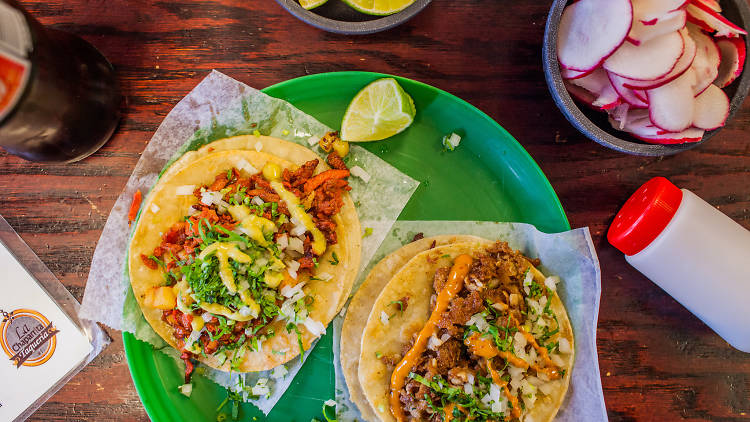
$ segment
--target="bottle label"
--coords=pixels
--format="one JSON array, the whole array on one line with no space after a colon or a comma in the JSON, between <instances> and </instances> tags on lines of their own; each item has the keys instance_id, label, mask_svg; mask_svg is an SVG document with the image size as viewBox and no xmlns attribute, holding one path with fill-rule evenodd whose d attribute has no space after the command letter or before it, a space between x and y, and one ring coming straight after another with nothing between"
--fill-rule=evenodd
<instances>
[{"instance_id":1,"label":"bottle label","mask_svg":"<svg viewBox=\"0 0 750 422\"><path fill-rule=\"evenodd\" d=\"M28 81L31 65L28 59L28 55L32 48L31 35L24 16L20 11L0 1L0 121L11 111L20 98Z\"/></svg>"}]
</instances>

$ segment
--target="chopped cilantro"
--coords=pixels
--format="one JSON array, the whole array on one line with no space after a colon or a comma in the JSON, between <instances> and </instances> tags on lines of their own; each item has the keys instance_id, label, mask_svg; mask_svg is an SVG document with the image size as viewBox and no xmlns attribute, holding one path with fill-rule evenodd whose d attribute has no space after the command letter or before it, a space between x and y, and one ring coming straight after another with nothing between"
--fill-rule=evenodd
<instances>
[{"instance_id":1,"label":"chopped cilantro","mask_svg":"<svg viewBox=\"0 0 750 422\"><path fill-rule=\"evenodd\" d=\"M332 254L332 260L328 261L333 265L338 265L339 263L339 259L335 251L333 251Z\"/></svg>"},{"instance_id":2,"label":"chopped cilantro","mask_svg":"<svg viewBox=\"0 0 750 422\"><path fill-rule=\"evenodd\" d=\"M364 232L363 238L367 237L372 235L373 231L373 228L367 227Z\"/></svg>"}]
</instances>

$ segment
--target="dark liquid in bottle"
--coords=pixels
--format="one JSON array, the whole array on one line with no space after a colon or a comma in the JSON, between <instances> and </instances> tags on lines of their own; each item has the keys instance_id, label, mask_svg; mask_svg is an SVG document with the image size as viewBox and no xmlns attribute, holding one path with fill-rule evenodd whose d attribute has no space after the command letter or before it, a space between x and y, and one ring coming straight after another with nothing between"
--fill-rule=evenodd
<instances>
[{"instance_id":1,"label":"dark liquid in bottle","mask_svg":"<svg viewBox=\"0 0 750 422\"><path fill-rule=\"evenodd\" d=\"M31 71L28 82L22 95L13 109L0 123L0 145L9 152L31 161L69 162L83 159L97 150L109 139L119 122L121 98L115 73L113 67L93 46L76 36L60 31L44 28L26 13L26 19L29 26L34 47L30 53ZM10 6L21 8L11 0Z\"/></svg>"}]
</instances>

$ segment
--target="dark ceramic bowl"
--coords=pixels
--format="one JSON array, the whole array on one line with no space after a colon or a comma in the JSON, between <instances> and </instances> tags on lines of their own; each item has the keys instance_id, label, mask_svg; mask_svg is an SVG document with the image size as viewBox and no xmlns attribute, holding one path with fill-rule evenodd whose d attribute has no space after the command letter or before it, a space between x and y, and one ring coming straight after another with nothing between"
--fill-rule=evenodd
<instances>
[{"instance_id":1,"label":"dark ceramic bowl","mask_svg":"<svg viewBox=\"0 0 750 422\"><path fill-rule=\"evenodd\" d=\"M417 0L403 11L387 16L372 16L357 11L340 0L330 0L326 3L312 10L306 10L300 6L298 0L276 0L280 5L297 18L313 26L326 31L343 34L368 34L383 31L397 26L413 17L428 5L432 0Z\"/></svg>"},{"instance_id":2,"label":"dark ceramic bowl","mask_svg":"<svg viewBox=\"0 0 750 422\"><path fill-rule=\"evenodd\" d=\"M648 144L638 140L626 133L613 129L608 122L606 113L591 110L574 102L564 86L560 71L557 55L557 43L559 22L564 8L567 4L567 0L554 0L547 21L544 38L543 55L543 64L547 83L554 100L567 119L580 131L589 138L598 143L618 151L636 155L649 156L671 155L694 148L704 143L721 129L706 132L700 142L671 145ZM750 54L747 54L743 74L724 90L730 98L730 111L727 123L742 105L750 87ZM724 16L734 23L746 29L750 28L750 8L745 0L721 0ZM745 37L746 46L750 52L750 37Z\"/></svg>"}]
</instances>

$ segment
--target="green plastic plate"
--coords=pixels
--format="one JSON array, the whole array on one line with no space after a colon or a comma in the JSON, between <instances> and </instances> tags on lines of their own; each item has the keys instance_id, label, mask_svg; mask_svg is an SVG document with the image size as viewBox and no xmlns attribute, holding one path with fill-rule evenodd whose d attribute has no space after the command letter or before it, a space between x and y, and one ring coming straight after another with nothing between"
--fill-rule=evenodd
<instances>
[{"instance_id":1,"label":"green plastic plate","mask_svg":"<svg viewBox=\"0 0 750 422\"><path fill-rule=\"evenodd\" d=\"M488 116L468 103L439 89L408 79L395 77L414 100L417 110L416 119L410 128L389 140L360 144L421 183L399 218L406 220L438 220L442 219L506 221L531 223L544 232L559 232L570 228L561 204L545 176L530 156L510 134ZM154 422L213 421L217 420L217 408L227 395L225 390L202 377L195 377L192 398L185 398L176 389L182 382L182 370L174 361L127 333L123 333L123 342L133 381L147 412ZM305 76L268 87L262 92L288 101L332 128L338 128L348 103L361 88L376 79L390 75L361 72L339 72ZM332 364L332 341L330 330L319 343L289 389L266 419L271 421L308 422L313 418L324 420L321 413L323 402L334 397L334 374ZM441 144L442 137L452 132L462 135L461 145L454 151L445 153ZM246 404L241 407L240 421L264 420L264 416L253 406Z\"/></svg>"}]
</instances>

